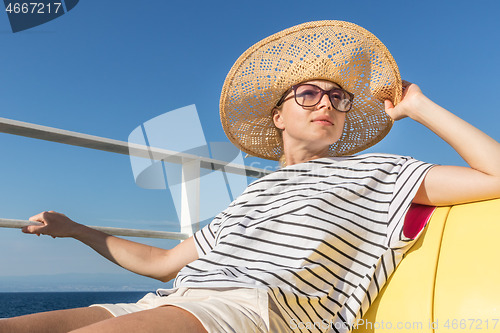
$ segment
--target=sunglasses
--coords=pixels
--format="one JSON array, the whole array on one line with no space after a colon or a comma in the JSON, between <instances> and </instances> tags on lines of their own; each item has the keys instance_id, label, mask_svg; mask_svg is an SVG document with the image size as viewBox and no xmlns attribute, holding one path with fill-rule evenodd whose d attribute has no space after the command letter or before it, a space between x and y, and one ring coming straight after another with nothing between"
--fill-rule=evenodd
<instances>
[{"instance_id":1,"label":"sunglasses","mask_svg":"<svg viewBox=\"0 0 500 333\"><path fill-rule=\"evenodd\" d=\"M296 103L301 106L306 107L311 107L317 105L325 94L327 94L333 107L340 112L348 112L352 107L352 103L354 98L353 94L340 88L334 88L329 90L325 90L313 84L305 83L295 85L288 89L279 101L278 100L277 106L281 106L287 98L285 97L293 90Z\"/></svg>"}]
</instances>

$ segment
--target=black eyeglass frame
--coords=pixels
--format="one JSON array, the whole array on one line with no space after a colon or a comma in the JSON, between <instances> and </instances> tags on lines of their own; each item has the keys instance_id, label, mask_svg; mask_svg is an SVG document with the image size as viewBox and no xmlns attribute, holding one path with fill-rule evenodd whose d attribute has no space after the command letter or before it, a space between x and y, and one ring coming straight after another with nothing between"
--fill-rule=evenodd
<instances>
[{"instance_id":1,"label":"black eyeglass frame","mask_svg":"<svg viewBox=\"0 0 500 333\"><path fill-rule=\"evenodd\" d=\"M304 107L312 107L318 104L321 100L325 94L328 94L330 102L335 109L340 112L349 112L352 108L354 98L354 94L350 93L349 91L345 90L340 87L335 87L329 90L325 90L318 86L311 83L299 83L301 84L294 85L287 90L282 96L276 105L278 107L282 105L286 99L286 96L292 91L294 92L293 96L297 104ZM317 88L321 91L321 95L316 103L312 105L304 105L298 102L297 98L296 93L297 88L304 85L308 85L313 86ZM344 92L348 94L350 98L351 103L349 109L345 111L339 110L335 107L335 105L332 100L331 92L335 91L339 91L339 90Z\"/></svg>"}]
</instances>

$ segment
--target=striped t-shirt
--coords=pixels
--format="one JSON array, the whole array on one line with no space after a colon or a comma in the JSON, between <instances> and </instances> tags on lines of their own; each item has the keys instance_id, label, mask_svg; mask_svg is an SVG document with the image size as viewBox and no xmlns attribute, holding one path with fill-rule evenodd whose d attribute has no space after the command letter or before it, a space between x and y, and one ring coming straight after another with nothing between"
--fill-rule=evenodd
<instances>
[{"instance_id":1,"label":"striped t-shirt","mask_svg":"<svg viewBox=\"0 0 500 333\"><path fill-rule=\"evenodd\" d=\"M173 287L190 287L211 288L228 287L265 288L288 324L297 331L310 332L328 331L345 332L363 315L414 241L403 236L404 217L426 173L432 165L407 157L383 154L364 154L366 155L334 158L323 158L285 167L254 182L225 210L208 225L193 235L200 258L181 269Z\"/></svg>"}]
</instances>

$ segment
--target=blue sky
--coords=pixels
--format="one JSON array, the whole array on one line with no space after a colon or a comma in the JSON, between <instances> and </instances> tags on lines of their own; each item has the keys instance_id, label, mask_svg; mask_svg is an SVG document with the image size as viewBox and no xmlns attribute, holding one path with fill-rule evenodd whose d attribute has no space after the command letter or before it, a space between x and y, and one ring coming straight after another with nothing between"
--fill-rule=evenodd
<instances>
[{"instance_id":1,"label":"blue sky","mask_svg":"<svg viewBox=\"0 0 500 333\"><path fill-rule=\"evenodd\" d=\"M0 72L0 117L7 118L126 141L129 135L137 126L165 112L192 104L196 106L208 142L227 141L219 121L218 104L223 81L232 64L243 51L264 37L294 25L313 20L334 19L351 21L373 32L389 49L398 63L403 78L418 84L430 98L498 140L500 118L495 97L500 89L500 50L498 44L500 4L496 1L354 1L313 3L302 1L146 1L82 1L72 11L44 25L18 33L12 33L5 12L0 13L0 60L3 66ZM174 230L175 212L168 191L140 189L135 183L128 157L0 133L0 218L25 219L43 210L59 211L84 224ZM18 230L0 229L0 276L96 272L126 274L74 240L24 235ZM390 134L370 151L408 155L432 163L464 165L454 151L428 130L406 118L396 123ZM154 245L170 248L176 242L143 240ZM254 163L262 167L274 164L248 158L246 164ZM180 122L179 126L189 128L190 124Z\"/></svg>"}]
</instances>

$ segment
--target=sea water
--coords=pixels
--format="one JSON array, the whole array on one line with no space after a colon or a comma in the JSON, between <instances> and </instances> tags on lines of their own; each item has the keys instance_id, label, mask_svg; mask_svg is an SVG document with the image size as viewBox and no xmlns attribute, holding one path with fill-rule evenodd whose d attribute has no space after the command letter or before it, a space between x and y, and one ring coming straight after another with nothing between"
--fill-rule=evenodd
<instances>
[{"instance_id":1,"label":"sea water","mask_svg":"<svg viewBox=\"0 0 500 333\"><path fill-rule=\"evenodd\" d=\"M127 292L24 292L0 293L0 318L5 318L40 312L81 307L86 307L92 304L111 303L135 303L150 291L131 291Z\"/></svg>"}]
</instances>

